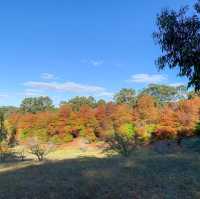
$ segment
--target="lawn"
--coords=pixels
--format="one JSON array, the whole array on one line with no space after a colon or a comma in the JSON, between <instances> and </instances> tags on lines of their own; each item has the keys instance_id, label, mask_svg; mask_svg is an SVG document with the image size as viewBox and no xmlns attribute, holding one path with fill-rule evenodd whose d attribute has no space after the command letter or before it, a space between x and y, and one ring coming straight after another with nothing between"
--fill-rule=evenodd
<instances>
[{"instance_id":1,"label":"lawn","mask_svg":"<svg viewBox=\"0 0 200 199\"><path fill-rule=\"evenodd\" d=\"M114 155L108 157L97 148L91 148L87 150L63 148L52 153L46 161L39 163L31 159L23 162L14 162L0 163L0 199L74 199L130 199L200 199L200 154L189 147L194 140L189 141L185 141L183 149L167 152L158 152L149 148L143 149L139 149L132 154L129 158L125 158L118 155Z\"/></svg>"}]
</instances>

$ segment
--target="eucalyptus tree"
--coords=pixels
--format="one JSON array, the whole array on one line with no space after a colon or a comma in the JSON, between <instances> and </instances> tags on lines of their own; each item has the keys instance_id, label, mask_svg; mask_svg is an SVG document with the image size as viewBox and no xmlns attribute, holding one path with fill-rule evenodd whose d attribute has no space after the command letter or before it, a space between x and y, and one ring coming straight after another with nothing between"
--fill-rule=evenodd
<instances>
[{"instance_id":1,"label":"eucalyptus tree","mask_svg":"<svg viewBox=\"0 0 200 199\"><path fill-rule=\"evenodd\" d=\"M135 103L136 99L136 93L134 89L130 89L125 88L121 89L118 93L116 93L114 97L114 101L118 104L126 104L133 105Z\"/></svg>"},{"instance_id":2,"label":"eucalyptus tree","mask_svg":"<svg viewBox=\"0 0 200 199\"><path fill-rule=\"evenodd\" d=\"M167 67L171 68L178 68L179 72L178 73L179 76L184 76L188 78L188 87L194 87L196 91L200 89L200 0L198 0L194 5L193 12L189 12L189 6L186 6L178 10L170 9L163 9L157 16L157 30L153 34L155 41L160 47L162 51L162 55L157 59L156 63L159 69L163 69Z\"/></svg>"}]
</instances>

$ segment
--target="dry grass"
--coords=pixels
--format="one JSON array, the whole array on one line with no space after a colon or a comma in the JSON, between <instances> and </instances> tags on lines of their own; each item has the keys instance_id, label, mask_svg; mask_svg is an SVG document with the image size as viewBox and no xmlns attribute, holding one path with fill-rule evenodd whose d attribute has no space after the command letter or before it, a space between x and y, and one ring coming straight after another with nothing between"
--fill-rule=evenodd
<instances>
[{"instance_id":1,"label":"dry grass","mask_svg":"<svg viewBox=\"0 0 200 199\"><path fill-rule=\"evenodd\" d=\"M125 158L118 156L107 157L103 156L98 157L98 154L101 154L101 150L94 148L83 151L80 149L66 149L62 148L50 155L49 160L39 163L32 160L25 162L16 162L0 164L0 199L7 199L66 199L117 199L180 199L200 199L200 155L188 149L177 152L161 154L147 149L142 149L134 152L131 157ZM96 152L97 156L94 158ZM93 157L89 157L91 154Z\"/></svg>"}]
</instances>

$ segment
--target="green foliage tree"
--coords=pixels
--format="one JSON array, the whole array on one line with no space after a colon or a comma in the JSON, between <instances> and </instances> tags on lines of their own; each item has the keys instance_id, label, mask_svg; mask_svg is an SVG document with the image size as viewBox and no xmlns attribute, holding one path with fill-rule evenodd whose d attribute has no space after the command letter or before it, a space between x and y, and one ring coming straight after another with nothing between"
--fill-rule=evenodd
<instances>
[{"instance_id":1,"label":"green foliage tree","mask_svg":"<svg viewBox=\"0 0 200 199\"><path fill-rule=\"evenodd\" d=\"M197 92L193 91L190 91L187 96L188 96L188 99L192 99L196 97L200 97L200 90L199 92L195 91Z\"/></svg>"},{"instance_id":2,"label":"green foliage tree","mask_svg":"<svg viewBox=\"0 0 200 199\"><path fill-rule=\"evenodd\" d=\"M189 7L187 6L177 11L173 10L166 9L162 10L160 14L157 17L157 29L154 33L153 36L156 42L160 47L162 49L163 55L159 57L156 63L158 65L159 69L163 69L168 66L170 68L179 68L179 76L186 76L189 80L188 86L194 86L195 90L200 90L200 20L199 16L200 12L200 1L198 0L194 6L195 14L188 14Z\"/></svg>"},{"instance_id":3,"label":"green foliage tree","mask_svg":"<svg viewBox=\"0 0 200 199\"><path fill-rule=\"evenodd\" d=\"M187 88L184 86L177 86L177 87L165 85L153 84L151 84L141 92L140 95L149 95L155 97L156 100L161 104L167 103L168 102L175 101L186 98L187 96Z\"/></svg>"},{"instance_id":4,"label":"green foliage tree","mask_svg":"<svg viewBox=\"0 0 200 199\"><path fill-rule=\"evenodd\" d=\"M124 123L124 124L120 126L119 130L121 134L129 138L131 138L135 135L136 131L136 129L134 125L130 123Z\"/></svg>"},{"instance_id":5,"label":"green foliage tree","mask_svg":"<svg viewBox=\"0 0 200 199\"><path fill-rule=\"evenodd\" d=\"M106 101L102 99L101 99L97 101L96 105L97 107L101 105L106 105Z\"/></svg>"},{"instance_id":6,"label":"green foliage tree","mask_svg":"<svg viewBox=\"0 0 200 199\"><path fill-rule=\"evenodd\" d=\"M78 97L75 97L71 99L67 102L62 102L61 105L66 104L68 104L72 106L73 111L79 111L82 106L84 105L88 105L90 107L94 108L96 105L96 99L95 101L94 97L90 96L89 97L81 96L82 97L76 96Z\"/></svg>"},{"instance_id":7,"label":"green foliage tree","mask_svg":"<svg viewBox=\"0 0 200 199\"><path fill-rule=\"evenodd\" d=\"M122 155L123 156L128 157L134 149L136 149L137 146L139 142L138 142L136 134L131 136L125 135L121 133L114 133L112 136L107 139L107 142L108 146L106 150L110 151L111 150L112 150Z\"/></svg>"},{"instance_id":8,"label":"green foliage tree","mask_svg":"<svg viewBox=\"0 0 200 199\"><path fill-rule=\"evenodd\" d=\"M13 113L18 111L18 108L13 106L1 106L0 109L0 113L1 111L4 115L5 120L7 117L8 117Z\"/></svg>"},{"instance_id":9,"label":"green foliage tree","mask_svg":"<svg viewBox=\"0 0 200 199\"><path fill-rule=\"evenodd\" d=\"M33 113L34 113L46 111L53 109L53 104L52 100L48 97L44 97L42 96L40 97L35 97L25 98L22 102L20 106L20 110L23 112L28 113L26 112Z\"/></svg>"},{"instance_id":10,"label":"green foliage tree","mask_svg":"<svg viewBox=\"0 0 200 199\"><path fill-rule=\"evenodd\" d=\"M136 97L136 93L134 89L129 89L123 88L125 89L121 89L118 93L115 94L114 99L117 104L124 104L133 105L135 102Z\"/></svg>"}]
</instances>

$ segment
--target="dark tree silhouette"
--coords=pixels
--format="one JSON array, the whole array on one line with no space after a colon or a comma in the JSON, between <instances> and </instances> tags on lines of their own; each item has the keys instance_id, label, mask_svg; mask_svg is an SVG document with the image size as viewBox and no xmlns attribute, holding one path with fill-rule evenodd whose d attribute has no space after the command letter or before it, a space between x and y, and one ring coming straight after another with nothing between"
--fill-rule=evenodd
<instances>
[{"instance_id":1,"label":"dark tree silhouette","mask_svg":"<svg viewBox=\"0 0 200 199\"><path fill-rule=\"evenodd\" d=\"M166 9L162 10L160 14L158 14L157 19L157 30L153 34L154 39L159 45L163 53L164 54L157 59L156 63L161 70L168 66L170 68L179 68L179 76L186 76L189 80L188 87L193 86L197 92L200 88L200 0L194 5L194 10L193 14L188 14L189 8L190 7L186 6L177 11L173 10Z\"/></svg>"}]
</instances>

